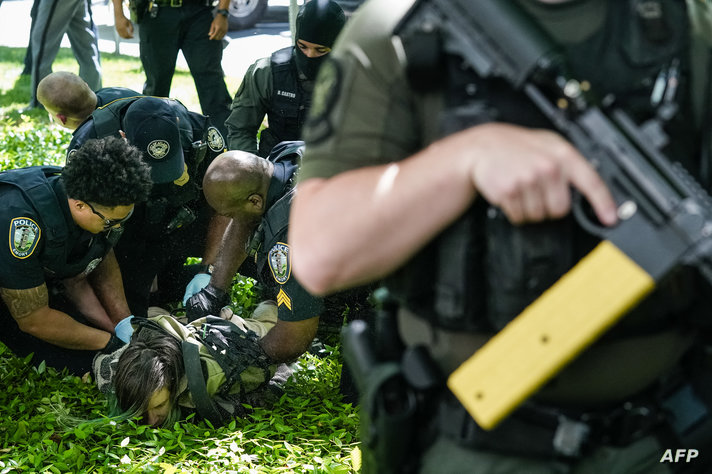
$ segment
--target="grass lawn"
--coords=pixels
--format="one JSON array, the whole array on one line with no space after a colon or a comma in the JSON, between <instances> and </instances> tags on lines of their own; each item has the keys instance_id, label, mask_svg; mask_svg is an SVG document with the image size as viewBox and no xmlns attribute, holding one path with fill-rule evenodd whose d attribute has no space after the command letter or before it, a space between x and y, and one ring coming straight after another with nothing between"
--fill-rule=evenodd
<instances>
[{"instance_id":1,"label":"grass lawn","mask_svg":"<svg viewBox=\"0 0 712 474\"><path fill-rule=\"evenodd\" d=\"M322 358L306 354L295 363L298 370L287 385L285 394L272 410L255 409L247 418L233 420L228 426L216 428L207 423L189 418L168 429L156 429L132 422L116 423L108 419L97 423L65 424L66 415L85 420L101 419L106 410L106 401L90 378L74 377L44 366L34 367L16 357L0 343L0 474L30 472L75 473L93 472L204 473L214 472L285 473L354 473L360 464L357 434L358 417L353 406L342 402L338 390L341 359L337 341L329 341L329 354ZM36 109L23 112L29 101L29 76L20 76L25 48L0 47L0 169L42 164L62 164L70 133L49 121L46 112ZM104 86L123 86L141 91L144 76L137 58L103 54ZM200 111L191 75L186 71L177 71L171 96L180 100L191 110ZM77 72L77 66L70 51L62 48L53 69ZM248 304L250 287L237 285L232 291L236 304ZM230 92L236 90L240 78L227 77Z\"/></svg>"}]
</instances>

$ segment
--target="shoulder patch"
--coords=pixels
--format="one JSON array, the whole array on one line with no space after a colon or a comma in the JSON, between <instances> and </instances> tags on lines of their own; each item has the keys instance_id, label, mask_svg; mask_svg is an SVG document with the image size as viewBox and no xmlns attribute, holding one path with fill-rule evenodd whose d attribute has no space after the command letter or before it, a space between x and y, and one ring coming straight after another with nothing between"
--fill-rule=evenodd
<instances>
[{"instance_id":1,"label":"shoulder patch","mask_svg":"<svg viewBox=\"0 0 712 474\"><path fill-rule=\"evenodd\" d=\"M11 253L18 259L25 259L32 255L41 237L41 230L35 221L26 217L19 217L12 219L10 224L9 239L9 245Z\"/></svg>"},{"instance_id":2,"label":"shoulder patch","mask_svg":"<svg viewBox=\"0 0 712 474\"><path fill-rule=\"evenodd\" d=\"M225 144L224 139L222 135L216 127L210 126L207 131L207 142L210 149L214 152L222 152L225 148Z\"/></svg>"},{"instance_id":3,"label":"shoulder patch","mask_svg":"<svg viewBox=\"0 0 712 474\"><path fill-rule=\"evenodd\" d=\"M165 140L160 139L158 140L154 140L149 143L147 147L147 151L149 155L153 158L157 160L161 160L167 156L170 150L170 144Z\"/></svg>"},{"instance_id":4,"label":"shoulder patch","mask_svg":"<svg viewBox=\"0 0 712 474\"><path fill-rule=\"evenodd\" d=\"M270 250L268 254L268 262L274 279L280 284L286 283L289 279L291 272L291 259L288 245L279 241Z\"/></svg>"},{"instance_id":5,"label":"shoulder patch","mask_svg":"<svg viewBox=\"0 0 712 474\"><path fill-rule=\"evenodd\" d=\"M308 124L311 129L312 137L313 141L319 141L331 134L332 128L329 117L340 91L342 78L342 72L339 63L334 59L329 56L320 67L315 87L312 94L312 102L309 117Z\"/></svg>"}]
</instances>

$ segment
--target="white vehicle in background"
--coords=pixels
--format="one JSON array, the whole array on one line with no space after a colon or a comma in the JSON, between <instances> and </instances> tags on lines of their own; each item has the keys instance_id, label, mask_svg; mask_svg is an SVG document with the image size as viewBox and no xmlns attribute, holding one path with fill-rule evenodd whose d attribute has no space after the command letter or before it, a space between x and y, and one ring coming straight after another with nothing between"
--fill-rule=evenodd
<instances>
[{"instance_id":1,"label":"white vehicle in background","mask_svg":"<svg viewBox=\"0 0 712 474\"><path fill-rule=\"evenodd\" d=\"M260 21L267 11L269 0L231 0L228 10L230 14L228 18L230 30L238 30L250 28ZM336 0L348 14L352 12L365 0ZM290 24L293 15L295 15L299 4L303 4L305 0L289 0Z\"/></svg>"}]
</instances>

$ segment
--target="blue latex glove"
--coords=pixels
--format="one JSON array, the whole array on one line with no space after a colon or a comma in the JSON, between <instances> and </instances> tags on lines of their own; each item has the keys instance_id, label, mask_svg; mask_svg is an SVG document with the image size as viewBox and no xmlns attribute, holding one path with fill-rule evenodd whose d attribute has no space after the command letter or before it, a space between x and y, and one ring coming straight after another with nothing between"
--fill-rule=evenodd
<instances>
[{"instance_id":1,"label":"blue latex glove","mask_svg":"<svg viewBox=\"0 0 712 474\"><path fill-rule=\"evenodd\" d=\"M121 320L115 327L115 335L121 340L125 343L129 343L132 335L134 331L131 321L135 316L131 315L130 316Z\"/></svg>"},{"instance_id":2,"label":"blue latex glove","mask_svg":"<svg viewBox=\"0 0 712 474\"><path fill-rule=\"evenodd\" d=\"M186 288L183 300L183 304L185 305L188 299L200 291L204 288L210 283L211 275L204 273L197 273L189 283Z\"/></svg>"}]
</instances>

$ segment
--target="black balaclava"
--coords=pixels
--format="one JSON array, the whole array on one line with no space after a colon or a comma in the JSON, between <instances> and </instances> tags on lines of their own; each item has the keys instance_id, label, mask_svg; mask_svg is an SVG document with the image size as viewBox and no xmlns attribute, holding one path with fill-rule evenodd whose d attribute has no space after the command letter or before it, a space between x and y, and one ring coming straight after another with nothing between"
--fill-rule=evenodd
<instances>
[{"instance_id":1,"label":"black balaclava","mask_svg":"<svg viewBox=\"0 0 712 474\"><path fill-rule=\"evenodd\" d=\"M334 43L346 20L344 12L338 4L331 0L310 0L300 10L296 19L296 39L305 41L331 48ZM296 46L295 57L297 68L309 80L314 80L325 55L315 58L309 58Z\"/></svg>"}]
</instances>

